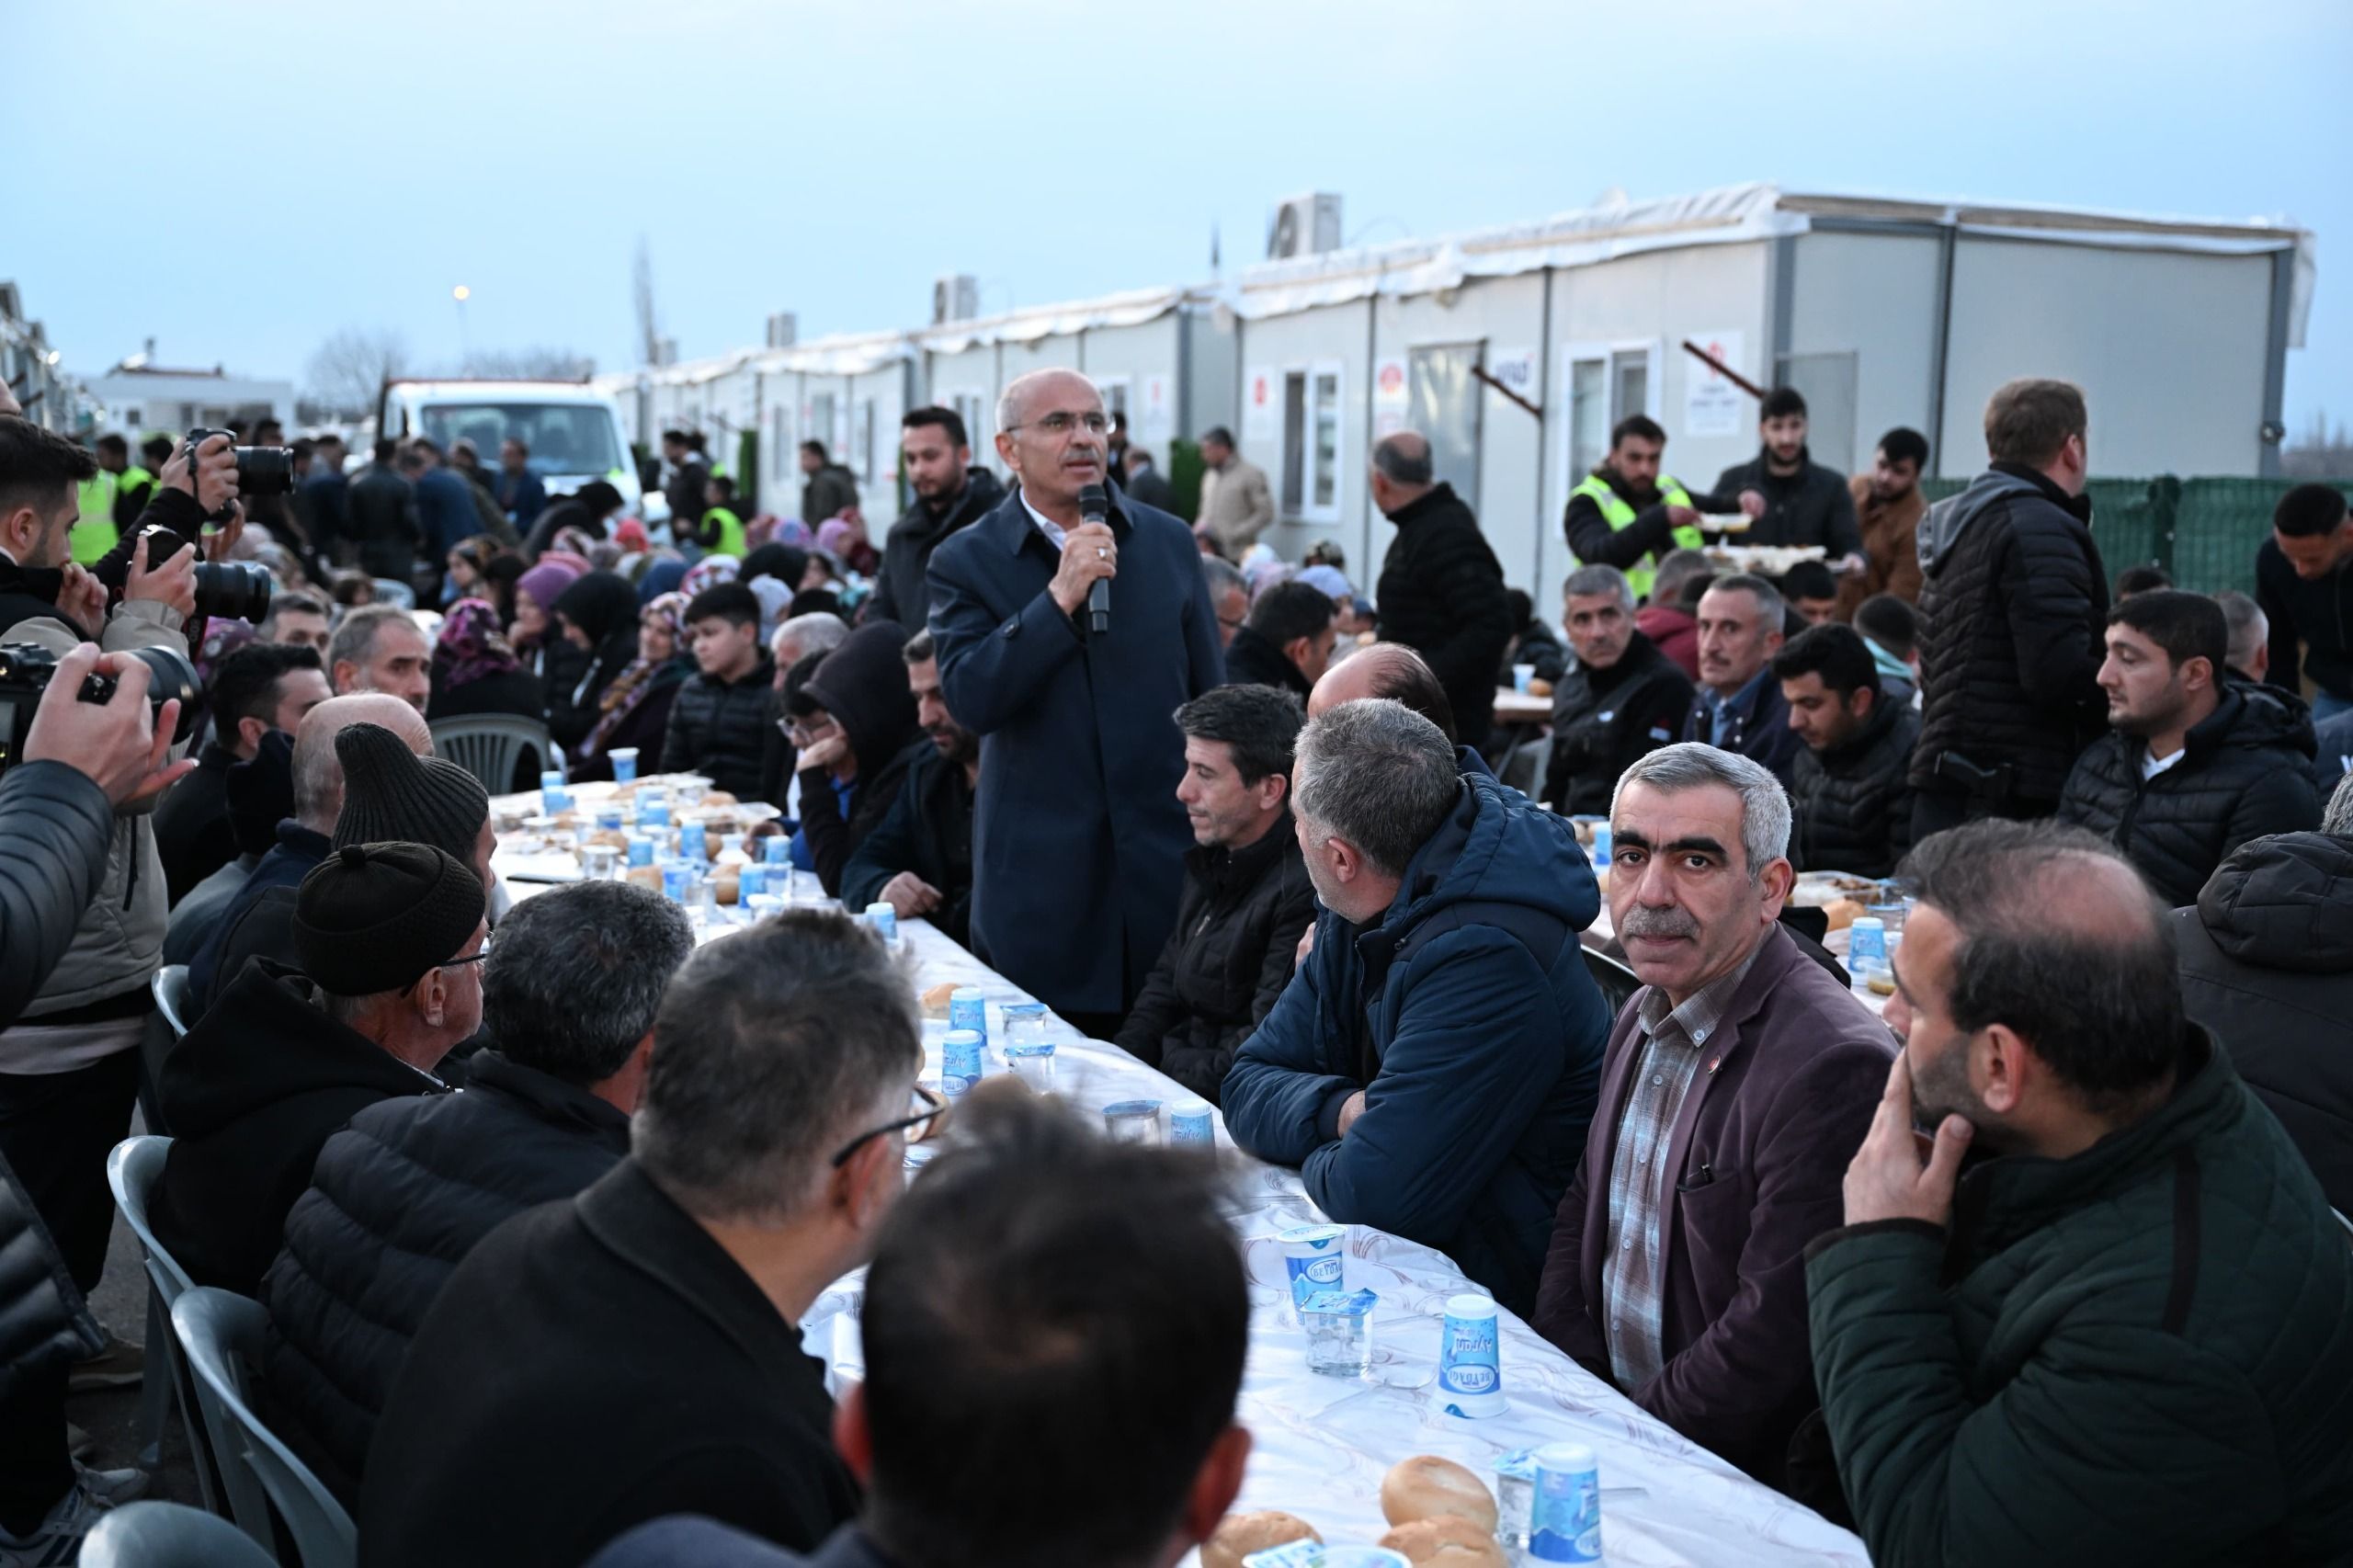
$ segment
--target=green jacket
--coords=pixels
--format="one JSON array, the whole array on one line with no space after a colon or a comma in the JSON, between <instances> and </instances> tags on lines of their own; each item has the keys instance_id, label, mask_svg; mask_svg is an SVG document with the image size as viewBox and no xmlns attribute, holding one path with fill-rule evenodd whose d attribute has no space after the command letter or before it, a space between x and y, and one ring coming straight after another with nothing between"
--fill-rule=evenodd
<instances>
[{"instance_id":1,"label":"green jacket","mask_svg":"<svg viewBox=\"0 0 2353 1568\"><path fill-rule=\"evenodd\" d=\"M2206 1034L2194 1029L2184 1050L2184 1078L2165 1108L2070 1160L1993 1157L1962 1175L1951 1235L1918 1221L1886 1221L1832 1231L1809 1248L1807 1272L1815 1372L1844 1488L1877 1568L1926 1564L2285 1564L2353 1562L2353 1252L2300 1154Z\"/></svg>"}]
</instances>

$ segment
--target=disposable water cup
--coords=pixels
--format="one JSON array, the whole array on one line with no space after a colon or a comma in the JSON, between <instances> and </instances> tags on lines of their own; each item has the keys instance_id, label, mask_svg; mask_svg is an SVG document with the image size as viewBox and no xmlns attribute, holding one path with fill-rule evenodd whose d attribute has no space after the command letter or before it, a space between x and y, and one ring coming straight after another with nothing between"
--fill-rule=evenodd
<instances>
[{"instance_id":1,"label":"disposable water cup","mask_svg":"<svg viewBox=\"0 0 2353 1568\"><path fill-rule=\"evenodd\" d=\"M1531 664L1516 664L1511 666L1515 691L1521 694L1528 693L1536 676L1536 666Z\"/></svg>"},{"instance_id":2,"label":"disposable water cup","mask_svg":"<svg viewBox=\"0 0 2353 1568\"><path fill-rule=\"evenodd\" d=\"M634 747L615 748L608 753L616 783L627 783L635 781L640 750Z\"/></svg>"}]
</instances>

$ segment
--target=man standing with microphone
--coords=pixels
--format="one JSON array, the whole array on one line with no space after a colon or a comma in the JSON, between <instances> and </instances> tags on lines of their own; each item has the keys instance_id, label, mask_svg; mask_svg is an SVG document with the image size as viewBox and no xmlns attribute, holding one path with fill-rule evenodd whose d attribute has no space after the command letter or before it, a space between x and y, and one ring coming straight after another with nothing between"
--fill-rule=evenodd
<instances>
[{"instance_id":1,"label":"man standing with microphone","mask_svg":"<svg viewBox=\"0 0 2353 1568\"><path fill-rule=\"evenodd\" d=\"M950 710L983 738L974 833L971 933L978 954L1090 1037L1109 1039L1150 970L1175 917L1191 829L1174 792L1185 763L1174 710L1223 680L1218 626L1190 529L1174 517L1106 492L1108 421L1097 389L1077 371L1037 370L1008 384L998 402L996 447L1018 487L1001 506L939 545L929 564L930 619L943 695Z\"/></svg>"}]
</instances>

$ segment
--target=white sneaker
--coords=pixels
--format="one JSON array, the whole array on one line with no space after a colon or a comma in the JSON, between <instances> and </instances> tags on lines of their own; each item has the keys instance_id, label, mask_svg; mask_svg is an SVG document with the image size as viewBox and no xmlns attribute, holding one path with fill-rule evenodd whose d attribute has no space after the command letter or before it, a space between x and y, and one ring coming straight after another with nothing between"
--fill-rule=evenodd
<instances>
[{"instance_id":1,"label":"white sneaker","mask_svg":"<svg viewBox=\"0 0 2353 1568\"><path fill-rule=\"evenodd\" d=\"M111 1508L141 1497L148 1489L152 1479L146 1471L136 1468L97 1470L76 1462L77 1489L88 1494L100 1508Z\"/></svg>"}]
</instances>

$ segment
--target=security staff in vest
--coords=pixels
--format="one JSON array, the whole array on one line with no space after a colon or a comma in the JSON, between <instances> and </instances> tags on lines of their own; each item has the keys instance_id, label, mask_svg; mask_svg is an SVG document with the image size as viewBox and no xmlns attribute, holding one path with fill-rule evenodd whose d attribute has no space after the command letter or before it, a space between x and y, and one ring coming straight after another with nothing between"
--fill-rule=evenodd
<instances>
[{"instance_id":1,"label":"security staff in vest","mask_svg":"<svg viewBox=\"0 0 2353 1568\"><path fill-rule=\"evenodd\" d=\"M131 461L129 445L124 436L111 433L100 436L95 444L95 453L101 469L113 475L117 492L111 518L119 531L131 526L153 497L156 482L153 472ZM169 447L167 443L165 455L168 458Z\"/></svg>"},{"instance_id":2,"label":"security staff in vest","mask_svg":"<svg viewBox=\"0 0 2353 1568\"><path fill-rule=\"evenodd\" d=\"M1699 525L1701 511L1733 511L1709 494L1695 498L1676 480L1660 472L1665 430L1647 415L1634 415L1620 421L1612 431L1609 452L1603 461L1571 491L1563 520L1569 548L1579 563L1611 565L1624 572L1638 598L1649 596L1658 560L1676 548L1699 548L1705 541Z\"/></svg>"}]
</instances>

